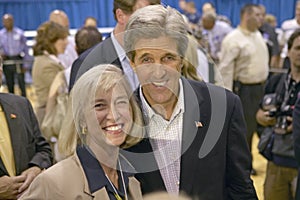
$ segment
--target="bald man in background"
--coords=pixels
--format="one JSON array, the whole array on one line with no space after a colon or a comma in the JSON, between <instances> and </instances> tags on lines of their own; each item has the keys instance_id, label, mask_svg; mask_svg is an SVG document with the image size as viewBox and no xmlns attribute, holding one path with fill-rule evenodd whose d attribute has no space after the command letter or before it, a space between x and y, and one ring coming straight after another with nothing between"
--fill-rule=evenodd
<instances>
[{"instance_id":1,"label":"bald man in background","mask_svg":"<svg viewBox=\"0 0 300 200\"><path fill-rule=\"evenodd\" d=\"M63 66L66 68L70 67L75 60L76 58L77 60L78 55L75 48L75 42L74 37L70 36L68 38L68 44L64 53L65 54L59 54L58 57ZM63 26L69 30L69 20L67 15L64 11L60 10L55 10L51 12L49 16L49 21L50 21L54 22Z\"/></svg>"},{"instance_id":2,"label":"bald man in background","mask_svg":"<svg viewBox=\"0 0 300 200\"><path fill-rule=\"evenodd\" d=\"M216 14L216 17L218 21L222 21L225 22L231 26L231 22L229 18L227 16L223 15L221 15L217 14L215 6L212 2L205 2L202 6L202 14L209 12L212 12Z\"/></svg>"}]
</instances>

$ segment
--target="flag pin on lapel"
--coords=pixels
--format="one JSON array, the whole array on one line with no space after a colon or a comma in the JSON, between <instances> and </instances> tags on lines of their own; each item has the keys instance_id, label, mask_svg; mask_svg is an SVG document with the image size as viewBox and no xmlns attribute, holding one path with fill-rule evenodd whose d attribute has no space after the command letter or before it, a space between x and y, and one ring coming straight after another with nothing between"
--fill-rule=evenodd
<instances>
[{"instance_id":1,"label":"flag pin on lapel","mask_svg":"<svg viewBox=\"0 0 300 200\"><path fill-rule=\"evenodd\" d=\"M195 121L195 124L197 128L202 128L203 126L203 124L199 121Z\"/></svg>"},{"instance_id":2,"label":"flag pin on lapel","mask_svg":"<svg viewBox=\"0 0 300 200\"><path fill-rule=\"evenodd\" d=\"M12 119L16 119L17 116L14 114L10 114L10 118Z\"/></svg>"}]
</instances>

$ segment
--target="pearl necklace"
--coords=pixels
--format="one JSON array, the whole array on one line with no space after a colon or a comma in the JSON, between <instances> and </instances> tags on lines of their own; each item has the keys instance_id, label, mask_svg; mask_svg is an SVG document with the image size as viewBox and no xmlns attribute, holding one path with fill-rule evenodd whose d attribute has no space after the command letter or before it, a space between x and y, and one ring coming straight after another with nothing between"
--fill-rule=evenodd
<instances>
[{"instance_id":1,"label":"pearl necklace","mask_svg":"<svg viewBox=\"0 0 300 200\"><path fill-rule=\"evenodd\" d=\"M119 159L118 158L118 162L120 170L121 177L124 191L125 195L125 200L128 200L127 193L126 189L125 184L123 173ZM112 187L114 191L114 195L116 199L117 200L122 200L122 199L118 193L115 186L114 186L112 182L106 173L105 174L105 175L107 179Z\"/></svg>"}]
</instances>

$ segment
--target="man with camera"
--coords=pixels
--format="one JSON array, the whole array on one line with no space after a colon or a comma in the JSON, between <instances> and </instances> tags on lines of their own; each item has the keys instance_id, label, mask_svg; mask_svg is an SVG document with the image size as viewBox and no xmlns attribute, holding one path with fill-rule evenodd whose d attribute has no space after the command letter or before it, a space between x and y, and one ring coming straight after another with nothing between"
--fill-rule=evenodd
<instances>
[{"instance_id":1,"label":"man with camera","mask_svg":"<svg viewBox=\"0 0 300 200\"><path fill-rule=\"evenodd\" d=\"M265 95L262 101L261 106L257 113L256 117L259 124L272 130L270 137L272 137L272 143L271 156L268 157L268 161L264 189L264 196L265 200L270 200L295 199L295 192L298 172L297 167L297 163L295 158L293 145L292 122L293 121L292 114L297 97L300 90L300 30L296 30L291 36L288 42L288 53L291 63L291 67L288 73L284 74L278 74L271 77L267 83L265 89ZM262 138L264 133L263 131Z\"/></svg>"}]
</instances>

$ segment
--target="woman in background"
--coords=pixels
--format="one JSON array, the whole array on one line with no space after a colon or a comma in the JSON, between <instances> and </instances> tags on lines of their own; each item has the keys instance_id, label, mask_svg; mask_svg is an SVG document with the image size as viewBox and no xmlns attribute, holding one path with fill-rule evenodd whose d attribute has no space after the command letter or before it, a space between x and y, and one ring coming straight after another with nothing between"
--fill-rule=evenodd
<instances>
[{"instance_id":1,"label":"woman in background","mask_svg":"<svg viewBox=\"0 0 300 200\"><path fill-rule=\"evenodd\" d=\"M59 61L57 57L58 54L64 53L66 47L68 43L67 37L68 35L68 30L62 26L56 23L52 22L45 22L39 27L37 31L36 42L34 46L33 45L34 60L32 72L33 87L35 92L36 98L35 110L40 126L42 122L45 114L45 109L50 88L51 85L55 77L58 72L64 70L63 65Z\"/></svg>"}]
</instances>

